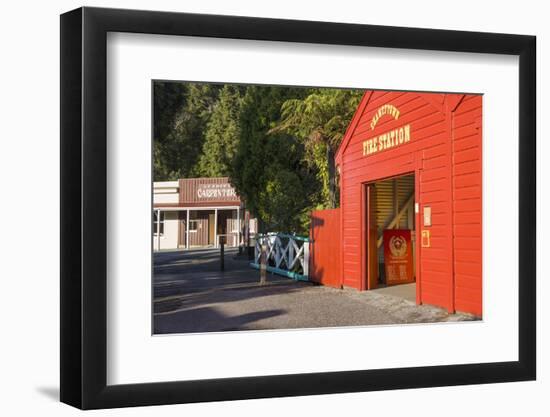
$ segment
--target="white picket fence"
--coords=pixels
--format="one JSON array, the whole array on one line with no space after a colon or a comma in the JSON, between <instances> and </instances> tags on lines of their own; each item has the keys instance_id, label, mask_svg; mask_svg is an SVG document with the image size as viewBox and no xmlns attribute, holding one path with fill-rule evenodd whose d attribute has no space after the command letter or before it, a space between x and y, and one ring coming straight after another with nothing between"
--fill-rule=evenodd
<instances>
[{"instance_id":1,"label":"white picket fence","mask_svg":"<svg viewBox=\"0 0 550 417\"><path fill-rule=\"evenodd\" d=\"M304 237L279 233L270 233L272 234L256 235L254 262L249 265L259 270L262 245L266 246L267 271L271 272L298 280L307 281L309 278L309 266L310 240Z\"/></svg>"}]
</instances>

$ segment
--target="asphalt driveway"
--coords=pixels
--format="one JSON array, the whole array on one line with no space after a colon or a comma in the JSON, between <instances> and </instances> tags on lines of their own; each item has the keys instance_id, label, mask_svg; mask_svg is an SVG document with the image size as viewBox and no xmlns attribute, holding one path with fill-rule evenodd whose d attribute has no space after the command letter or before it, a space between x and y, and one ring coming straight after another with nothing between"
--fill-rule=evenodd
<instances>
[{"instance_id":1,"label":"asphalt driveway","mask_svg":"<svg viewBox=\"0 0 550 417\"><path fill-rule=\"evenodd\" d=\"M335 289L305 282L298 282L278 275L268 274L268 285L259 285L259 272L249 267L248 258L238 255L236 249L230 249L225 252L225 271L220 271L219 250L208 249L204 250L164 252L154 254L154 334L251 330L306 328L431 322L473 320L471 316L458 314L450 315L440 308L429 306L417 306L407 299L376 291L362 292Z\"/></svg>"}]
</instances>

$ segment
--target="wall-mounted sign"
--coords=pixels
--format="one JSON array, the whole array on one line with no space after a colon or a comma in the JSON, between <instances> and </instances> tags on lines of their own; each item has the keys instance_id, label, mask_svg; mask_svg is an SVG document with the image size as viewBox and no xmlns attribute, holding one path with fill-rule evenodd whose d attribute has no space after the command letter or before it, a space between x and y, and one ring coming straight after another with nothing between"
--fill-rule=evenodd
<instances>
[{"instance_id":1,"label":"wall-mounted sign","mask_svg":"<svg viewBox=\"0 0 550 417\"><path fill-rule=\"evenodd\" d=\"M386 278L386 284L390 285L410 282L414 281L413 264L413 252L411 236L411 231L403 229L388 229L383 231L384 253L384 259Z\"/></svg>"},{"instance_id":2,"label":"wall-mounted sign","mask_svg":"<svg viewBox=\"0 0 550 417\"><path fill-rule=\"evenodd\" d=\"M380 151L398 146L403 144L409 142L411 138L410 133L410 125L408 124L367 140L363 141L363 155L366 156Z\"/></svg>"},{"instance_id":3,"label":"wall-mounted sign","mask_svg":"<svg viewBox=\"0 0 550 417\"><path fill-rule=\"evenodd\" d=\"M363 155L365 156L401 145L410 141L411 137L410 132L410 124L405 125L384 133L378 136L368 139L363 142ZM394 120L398 120L400 113L396 107L390 104L386 104L378 108L372 119L370 124L371 130L374 130L380 118L385 115L388 115L394 118Z\"/></svg>"},{"instance_id":4,"label":"wall-mounted sign","mask_svg":"<svg viewBox=\"0 0 550 417\"><path fill-rule=\"evenodd\" d=\"M217 199L215 200L233 198L237 197L235 190L229 183L213 183L209 184L202 184L197 187L197 198L200 200Z\"/></svg>"},{"instance_id":5,"label":"wall-mounted sign","mask_svg":"<svg viewBox=\"0 0 550 417\"><path fill-rule=\"evenodd\" d=\"M421 235L421 247L425 247L427 248L431 247L430 236L430 231L428 230L422 230Z\"/></svg>"},{"instance_id":6,"label":"wall-mounted sign","mask_svg":"<svg viewBox=\"0 0 550 417\"><path fill-rule=\"evenodd\" d=\"M426 205L423 209L423 225L426 226L430 226L432 225L431 216L431 207L427 206Z\"/></svg>"},{"instance_id":7,"label":"wall-mounted sign","mask_svg":"<svg viewBox=\"0 0 550 417\"><path fill-rule=\"evenodd\" d=\"M216 178L192 178L179 180L179 204L210 204L214 205L218 203L235 202L238 206L240 203L240 199L236 192L235 188L232 186L227 177L220 177Z\"/></svg>"}]
</instances>

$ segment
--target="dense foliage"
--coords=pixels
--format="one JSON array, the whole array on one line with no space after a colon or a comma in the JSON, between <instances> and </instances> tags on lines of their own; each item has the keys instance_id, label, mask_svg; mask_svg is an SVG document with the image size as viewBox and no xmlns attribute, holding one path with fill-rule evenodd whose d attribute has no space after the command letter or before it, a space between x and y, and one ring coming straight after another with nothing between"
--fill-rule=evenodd
<instances>
[{"instance_id":1,"label":"dense foliage","mask_svg":"<svg viewBox=\"0 0 550 417\"><path fill-rule=\"evenodd\" d=\"M282 107L282 117L280 122L274 130L287 132L300 138L305 146L305 161L316 168L318 179L322 187L322 203L324 207L334 208L337 204L336 183L334 161L334 155L342 139L346 129L360 100L362 92L355 90L331 89L315 89L303 99L292 99L285 102Z\"/></svg>"},{"instance_id":2,"label":"dense foliage","mask_svg":"<svg viewBox=\"0 0 550 417\"><path fill-rule=\"evenodd\" d=\"M153 143L154 175L155 181L171 180L196 176L199 172L197 163L201 155L206 133L205 127L210 119L219 95L220 86L208 84L157 82L154 86L154 139Z\"/></svg>"},{"instance_id":3,"label":"dense foliage","mask_svg":"<svg viewBox=\"0 0 550 417\"><path fill-rule=\"evenodd\" d=\"M312 209L335 207L337 203L333 157L362 95L362 91L334 89L228 85L158 82L154 87L154 181L173 180L178 178L202 176L208 177L228 176L250 211L259 219L261 230L307 233L309 225L309 213Z\"/></svg>"}]
</instances>

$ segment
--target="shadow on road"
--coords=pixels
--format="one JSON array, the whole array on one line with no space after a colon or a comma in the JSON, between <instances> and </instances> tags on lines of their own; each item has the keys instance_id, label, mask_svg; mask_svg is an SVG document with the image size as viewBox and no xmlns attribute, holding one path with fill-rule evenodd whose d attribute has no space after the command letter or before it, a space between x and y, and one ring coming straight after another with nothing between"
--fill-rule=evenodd
<instances>
[{"instance_id":1,"label":"shadow on road","mask_svg":"<svg viewBox=\"0 0 550 417\"><path fill-rule=\"evenodd\" d=\"M287 313L285 309L264 309L261 302L253 299L291 293L314 284L293 281L285 277L269 274L267 285L261 286L259 282L259 272L251 268L247 257L238 255L237 250L232 248L225 252L225 271L220 270L219 251L214 249L154 253L153 307L154 321L154 333L178 333L241 330L246 329L248 324ZM237 306L229 308L229 304L241 302L254 303L255 311L243 311L239 314L241 307Z\"/></svg>"},{"instance_id":2,"label":"shadow on road","mask_svg":"<svg viewBox=\"0 0 550 417\"><path fill-rule=\"evenodd\" d=\"M259 272L251 268L247 258L230 249L226 252L225 271L220 271L219 252L211 249L202 251L170 252L154 253L153 308L154 334L212 332L246 330L288 329L418 323L427 323L474 320L468 316L457 314L450 315L446 310L428 305L416 305L415 300L411 301L395 294L395 290L358 292L331 288L306 282L298 282L288 278L269 274L267 285L259 285Z\"/></svg>"},{"instance_id":3,"label":"shadow on road","mask_svg":"<svg viewBox=\"0 0 550 417\"><path fill-rule=\"evenodd\" d=\"M213 307L199 307L176 312L170 315L170 319L159 322L155 322L155 333L160 333L164 334L171 333L179 333L212 332L238 330L245 330L248 324L264 319L281 315L287 313L283 309L252 312L233 316L229 316L220 312L219 310Z\"/></svg>"}]
</instances>

